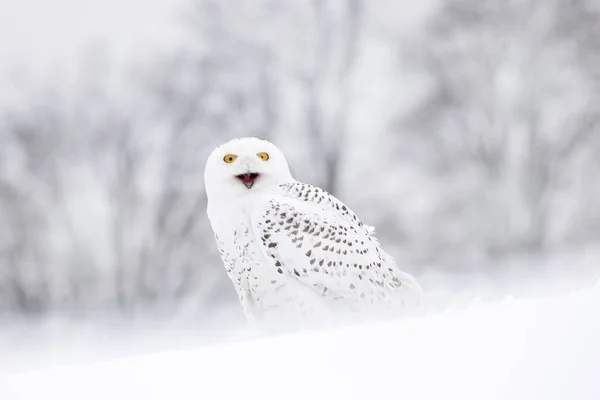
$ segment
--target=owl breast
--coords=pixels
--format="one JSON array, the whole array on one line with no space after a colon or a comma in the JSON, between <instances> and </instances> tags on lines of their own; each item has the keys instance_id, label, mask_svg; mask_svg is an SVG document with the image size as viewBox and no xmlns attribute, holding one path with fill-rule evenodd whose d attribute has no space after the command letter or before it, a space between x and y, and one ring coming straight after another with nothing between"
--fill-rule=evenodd
<instances>
[{"instance_id":1,"label":"owl breast","mask_svg":"<svg viewBox=\"0 0 600 400\"><path fill-rule=\"evenodd\" d=\"M330 310L324 299L312 288L302 284L288 274L282 274L278 272L273 263L262 251L255 235L250 225L250 220L246 213L237 213L228 216L236 220L235 228L230 230L223 229L227 224L219 224L219 238L223 243L223 247L231 249L228 253L230 267L228 274L240 295L240 299L245 305L246 312L252 320L279 327L286 325L292 325L296 321L303 321L304 325L309 320L314 319L320 323L330 317Z\"/></svg>"}]
</instances>

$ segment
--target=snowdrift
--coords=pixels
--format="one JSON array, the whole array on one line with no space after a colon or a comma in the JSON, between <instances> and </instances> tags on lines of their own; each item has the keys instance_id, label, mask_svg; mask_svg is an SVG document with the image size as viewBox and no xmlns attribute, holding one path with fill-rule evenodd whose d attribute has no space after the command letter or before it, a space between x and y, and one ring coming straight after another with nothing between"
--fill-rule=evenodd
<instances>
[{"instance_id":1,"label":"snowdrift","mask_svg":"<svg viewBox=\"0 0 600 400\"><path fill-rule=\"evenodd\" d=\"M600 281L594 288L574 292L566 296L544 299L517 300L509 298L497 303L475 302L465 309L448 311L397 321L255 339L183 351L161 353L106 362L20 373L0 377L0 400L32 400L50 397L64 400L205 399L433 399L600 399Z\"/></svg>"}]
</instances>

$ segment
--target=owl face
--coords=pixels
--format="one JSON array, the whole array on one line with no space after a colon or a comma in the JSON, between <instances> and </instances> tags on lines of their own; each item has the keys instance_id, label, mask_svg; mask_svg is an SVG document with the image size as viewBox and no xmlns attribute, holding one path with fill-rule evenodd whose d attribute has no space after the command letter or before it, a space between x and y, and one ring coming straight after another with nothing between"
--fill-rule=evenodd
<instances>
[{"instance_id":1,"label":"owl face","mask_svg":"<svg viewBox=\"0 0 600 400\"><path fill-rule=\"evenodd\" d=\"M283 154L276 146L269 142L255 138L242 138L230 141L216 148L209 157L205 169L205 182L207 193L210 197L230 198L268 189L270 187L290 182L292 179L287 162Z\"/></svg>"}]
</instances>

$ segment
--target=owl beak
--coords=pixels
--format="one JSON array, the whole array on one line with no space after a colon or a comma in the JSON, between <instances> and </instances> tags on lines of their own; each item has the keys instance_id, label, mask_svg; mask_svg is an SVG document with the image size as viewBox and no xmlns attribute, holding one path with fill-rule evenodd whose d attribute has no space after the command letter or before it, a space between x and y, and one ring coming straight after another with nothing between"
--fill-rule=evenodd
<instances>
[{"instance_id":1,"label":"owl beak","mask_svg":"<svg viewBox=\"0 0 600 400\"><path fill-rule=\"evenodd\" d=\"M243 183L247 188L247 189L251 189L253 186L255 182L260 176L260 174L256 173L248 173L244 174L236 175L235 177Z\"/></svg>"}]
</instances>

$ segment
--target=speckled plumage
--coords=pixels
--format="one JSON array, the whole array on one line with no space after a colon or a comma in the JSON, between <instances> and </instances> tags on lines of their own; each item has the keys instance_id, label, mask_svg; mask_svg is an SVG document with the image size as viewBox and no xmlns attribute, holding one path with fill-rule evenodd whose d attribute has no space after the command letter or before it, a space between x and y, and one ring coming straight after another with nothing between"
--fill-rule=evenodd
<instances>
[{"instance_id":1,"label":"speckled plumage","mask_svg":"<svg viewBox=\"0 0 600 400\"><path fill-rule=\"evenodd\" d=\"M208 213L222 260L228 275L235 287L245 313L249 319L274 325L289 323L297 324L322 323L339 316L367 310L392 308L420 302L422 294L420 287L411 276L399 270L389 255L384 252L374 235L373 228L363 224L355 214L342 202L322 189L293 179L284 156L273 144L254 138L243 138L231 141L215 149L207 163L205 178L209 202ZM261 174L250 190L234 176L251 172ZM231 164L223 162L223 156L233 153L238 158ZM270 154L269 160L265 161L256 156L260 151Z\"/></svg>"}]
</instances>

